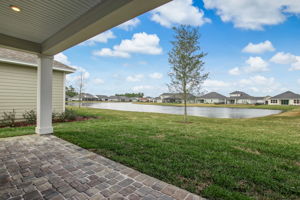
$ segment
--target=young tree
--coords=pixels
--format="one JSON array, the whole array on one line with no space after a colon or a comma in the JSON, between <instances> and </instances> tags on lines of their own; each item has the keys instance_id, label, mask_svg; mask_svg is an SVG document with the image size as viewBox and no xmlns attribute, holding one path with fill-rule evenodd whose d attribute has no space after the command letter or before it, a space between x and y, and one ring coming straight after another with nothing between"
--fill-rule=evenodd
<instances>
[{"instance_id":1,"label":"young tree","mask_svg":"<svg viewBox=\"0 0 300 200\"><path fill-rule=\"evenodd\" d=\"M174 41L171 41L172 47L169 53L169 62L171 65L171 71L169 74L171 81L168 85L170 92L177 92L182 94L182 98L184 102L184 121L187 122L187 101L189 94L199 94L202 86L203 82L208 78L209 74L204 72L204 63L202 59L208 54L202 52L199 44L200 36L199 28L194 28L190 26L185 25L181 25L181 26L173 28L175 35Z\"/></svg>"},{"instance_id":2,"label":"young tree","mask_svg":"<svg viewBox=\"0 0 300 200\"><path fill-rule=\"evenodd\" d=\"M79 74L77 82L78 91L79 101L79 107L81 107L82 99L82 95L84 91L86 82L86 78L85 73L82 69L80 72L79 70Z\"/></svg>"}]
</instances>

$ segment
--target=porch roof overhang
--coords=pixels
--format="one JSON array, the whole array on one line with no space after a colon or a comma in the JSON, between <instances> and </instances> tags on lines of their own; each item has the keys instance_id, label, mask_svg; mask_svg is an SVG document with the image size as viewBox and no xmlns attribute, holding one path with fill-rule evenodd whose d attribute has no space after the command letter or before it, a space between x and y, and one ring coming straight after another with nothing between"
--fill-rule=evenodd
<instances>
[{"instance_id":1,"label":"porch roof overhang","mask_svg":"<svg viewBox=\"0 0 300 200\"><path fill-rule=\"evenodd\" d=\"M46 1L40 0L34 1L12 0L3 0L0 5L0 46L17 49L29 52L50 55L54 55L118 25L146 12L164 4L172 0L64 0ZM14 11L9 7L13 5L21 9L20 13Z\"/></svg>"}]
</instances>

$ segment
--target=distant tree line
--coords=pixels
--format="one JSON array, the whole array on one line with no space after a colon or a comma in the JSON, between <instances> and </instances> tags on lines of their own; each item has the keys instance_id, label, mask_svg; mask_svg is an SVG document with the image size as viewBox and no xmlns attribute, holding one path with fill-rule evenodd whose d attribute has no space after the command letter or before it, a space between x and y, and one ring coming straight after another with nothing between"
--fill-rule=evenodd
<instances>
[{"instance_id":1,"label":"distant tree line","mask_svg":"<svg viewBox=\"0 0 300 200\"><path fill-rule=\"evenodd\" d=\"M65 93L66 91L66 95L70 96L68 97L73 97L80 94L80 93L77 92L75 88L71 85L70 86L66 86ZM124 94L115 94L115 96L119 96L134 97L144 97L144 93L126 93Z\"/></svg>"},{"instance_id":2,"label":"distant tree line","mask_svg":"<svg viewBox=\"0 0 300 200\"><path fill-rule=\"evenodd\" d=\"M78 95L78 91L77 93L75 89L71 84L70 86L66 86L65 93L66 91L66 95L70 96L68 97L73 97L77 95Z\"/></svg>"},{"instance_id":3,"label":"distant tree line","mask_svg":"<svg viewBox=\"0 0 300 200\"><path fill-rule=\"evenodd\" d=\"M134 97L143 97L144 95L144 93L127 93L123 94L115 94L115 96L119 96Z\"/></svg>"}]
</instances>

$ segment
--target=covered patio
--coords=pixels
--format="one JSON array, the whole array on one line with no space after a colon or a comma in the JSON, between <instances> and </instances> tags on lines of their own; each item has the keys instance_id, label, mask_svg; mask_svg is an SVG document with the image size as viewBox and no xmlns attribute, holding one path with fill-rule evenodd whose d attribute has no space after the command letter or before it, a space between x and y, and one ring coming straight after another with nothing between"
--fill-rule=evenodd
<instances>
[{"instance_id":1,"label":"covered patio","mask_svg":"<svg viewBox=\"0 0 300 200\"><path fill-rule=\"evenodd\" d=\"M37 99L37 123L35 131L38 135L26 136L2 139L0 141L0 199L22 199L26 200L45 199L57 200L62 199L167 199L199 199L199 197L188 192L148 176L67 142L51 135L53 133L52 118L52 74L53 56L94 36L112 28L161 5L171 0L74 0L38 1L4 0L0 6L0 46L36 54L39 58L38 66Z\"/></svg>"},{"instance_id":2,"label":"covered patio","mask_svg":"<svg viewBox=\"0 0 300 200\"><path fill-rule=\"evenodd\" d=\"M0 6L0 46L7 48L11 48L32 53L37 54L39 58L38 66L37 99L37 119L36 134L49 134L53 133L52 120L52 76L53 56L67 49L101 33L125 22L137 16L164 4L172 0L79 0L33 1L11 0L3 0Z\"/></svg>"}]
</instances>

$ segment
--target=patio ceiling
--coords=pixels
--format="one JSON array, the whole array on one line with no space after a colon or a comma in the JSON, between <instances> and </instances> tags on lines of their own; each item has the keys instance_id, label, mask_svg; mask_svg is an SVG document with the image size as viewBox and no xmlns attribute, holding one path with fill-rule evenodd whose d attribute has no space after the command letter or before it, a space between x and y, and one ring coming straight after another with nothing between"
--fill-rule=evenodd
<instances>
[{"instance_id":1,"label":"patio ceiling","mask_svg":"<svg viewBox=\"0 0 300 200\"><path fill-rule=\"evenodd\" d=\"M57 0L53 1L37 0L2 0L0 6L0 45L6 47L18 49L35 53L41 53L47 55L54 55L60 52L86 40L98 34L116 26L139 15L170 1L172 0ZM9 6L16 6L22 10L19 12L13 11Z\"/></svg>"}]
</instances>

